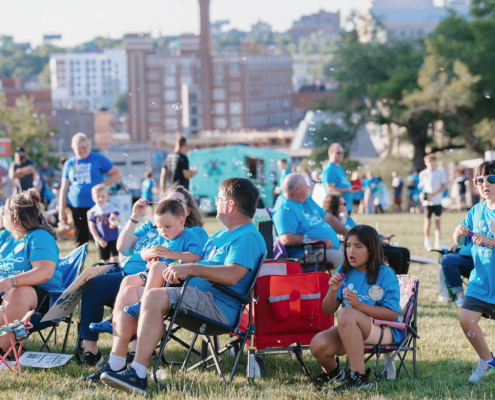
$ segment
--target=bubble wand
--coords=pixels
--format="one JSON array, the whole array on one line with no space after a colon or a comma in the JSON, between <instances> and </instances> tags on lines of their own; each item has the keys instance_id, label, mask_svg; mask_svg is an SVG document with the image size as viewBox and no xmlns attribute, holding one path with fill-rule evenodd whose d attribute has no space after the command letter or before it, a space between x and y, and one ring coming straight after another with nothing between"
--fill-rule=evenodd
<instances>
[{"instance_id":1,"label":"bubble wand","mask_svg":"<svg viewBox=\"0 0 495 400\"><path fill-rule=\"evenodd\" d=\"M347 289L347 287L344 282L345 282L346 278L345 274L344 273L340 273L342 282L342 291Z\"/></svg>"},{"instance_id":2,"label":"bubble wand","mask_svg":"<svg viewBox=\"0 0 495 400\"><path fill-rule=\"evenodd\" d=\"M471 231L469 231L469 235L471 238L476 234ZM481 247L485 247L487 246L483 243L482 245L481 243Z\"/></svg>"}]
</instances>

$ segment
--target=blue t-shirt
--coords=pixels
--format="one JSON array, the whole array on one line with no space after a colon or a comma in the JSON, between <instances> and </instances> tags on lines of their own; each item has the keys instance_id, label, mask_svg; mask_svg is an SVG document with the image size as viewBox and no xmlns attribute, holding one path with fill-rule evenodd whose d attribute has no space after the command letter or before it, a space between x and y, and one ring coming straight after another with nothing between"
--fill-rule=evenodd
<instances>
[{"instance_id":1,"label":"blue t-shirt","mask_svg":"<svg viewBox=\"0 0 495 400\"><path fill-rule=\"evenodd\" d=\"M361 302L373 306L386 307L396 312L400 312L400 292L399 281L392 268L381 264L376 283L371 285L367 283L367 272L358 272L355 268L351 267L346 277L345 284L347 288L356 291ZM401 342L404 338L403 331L395 328L390 328L395 342ZM342 297L342 285L337 294L337 299L342 300L342 307L350 307ZM340 272L342 266L339 267L336 272ZM398 316L396 322L400 322Z\"/></svg>"},{"instance_id":2,"label":"blue t-shirt","mask_svg":"<svg viewBox=\"0 0 495 400\"><path fill-rule=\"evenodd\" d=\"M179 252L191 252L203 258L203 250L204 244L200 240L196 233L186 227L184 232L176 238L169 240L160 236L160 237L155 244L159 244L167 248L172 251ZM178 260L176 260L162 257L160 260L170 264L174 262Z\"/></svg>"},{"instance_id":3,"label":"blue t-shirt","mask_svg":"<svg viewBox=\"0 0 495 400\"><path fill-rule=\"evenodd\" d=\"M124 266L123 269L125 275L130 275L145 271L147 263L141 256L140 252L145 247L150 247L155 244L163 244L159 243L160 239L164 240L157 232L151 221L147 221L140 226L133 234L138 237L136 242L132 248L130 258Z\"/></svg>"},{"instance_id":4,"label":"blue t-shirt","mask_svg":"<svg viewBox=\"0 0 495 400\"><path fill-rule=\"evenodd\" d=\"M141 198L144 198L151 201L153 200L152 188L154 187L153 179L152 181L150 178L145 178L142 182L141 191Z\"/></svg>"},{"instance_id":5,"label":"blue t-shirt","mask_svg":"<svg viewBox=\"0 0 495 400\"><path fill-rule=\"evenodd\" d=\"M198 226L194 226L192 227L187 227L188 229L189 230L195 233L198 237L201 243L202 250L209 239L209 237L206 231L202 227Z\"/></svg>"},{"instance_id":6,"label":"blue t-shirt","mask_svg":"<svg viewBox=\"0 0 495 400\"><path fill-rule=\"evenodd\" d=\"M339 166L332 162L328 162L323 170L322 175L322 181L324 184L333 184L335 188L344 189L350 188L352 186L342 166ZM352 211L352 206L353 194L350 192L346 192L341 194L342 195L347 205L347 211ZM325 185L325 190L328 195L327 189Z\"/></svg>"},{"instance_id":7,"label":"blue t-shirt","mask_svg":"<svg viewBox=\"0 0 495 400\"><path fill-rule=\"evenodd\" d=\"M471 259L472 255L472 250L473 244L472 240L468 237L466 241L466 244L460 247L458 254L462 256L470 257Z\"/></svg>"},{"instance_id":8,"label":"blue t-shirt","mask_svg":"<svg viewBox=\"0 0 495 400\"><path fill-rule=\"evenodd\" d=\"M369 187L370 191L372 194L376 194L378 192L381 181L378 177L373 177L370 181L367 177L363 183L363 187Z\"/></svg>"},{"instance_id":9,"label":"blue t-shirt","mask_svg":"<svg viewBox=\"0 0 495 400\"><path fill-rule=\"evenodd\" d=\"M87 216L88 222L92 222L96 225L96 230L101 238L107 242L117 240L119 235L119 231L118 227L111 226L109 221L111 214L118 215L120 214L119 210L112 204L108 202L101 207L97 205L93 207L87 212Z\"/></svg>"},{"instance_id":10,"label":"blue t-shirt","mask_svg":"<svg viewBox=\"0 0 495 400\"><path fill-rule=\"evenodd\" d=\"M91 189L95 186L103 181L103 176L115 165L107 158L99 153L90 152L90 155L85 159L79 160L74 156L70 158L65 162L62 173L62 178L68 179L70 183L68 194L68 201L70 206L78 208L89 208L95 205L94 201L92 200Z\"/></svg>"},{"instance_id":11,"label":"blue t-shirt","mask_svg":"<svg viewBox=\"0 0 495 400\"><path fill-rule=\"evenodd\" d=\"M344 224L347 229L349 229L355 226L356 226L356 224L354 220L349 216L347 216L346 219L345 224Z\"/></svg>"},{"instance_id":12,"label":"blue t-shirt","mask_svg":"<svg viewBox=\"0 0 495 400\"><path fill-rule=\"evenodd\" d=\"M28 232L24 238L17 241L13 238L11 233L5 229L0 234L0 276L10 276L20 274L32 270L31 262L42 260L49 260L55 262L56 267L52 278L46 282L36 286L47 291L64 291L62 277L62 273L59 267L59 249L55 239L50 233L43 229L39 228Z\"/></svg>"},{"instance_id":13,"label":"blue t-shirt","mask_svg":"<svg viewBox=\"0 0 495 400\"><path fill-rule=\"evenodd\" d=\"M333 242L333 249L339 249L340 242L335 231L324 219L327 215L327 211L317 205L315 201L308 197L303 204L286 198L281 195L277 201L272 214L272 219L279 236L286 233L291 233L317 239L327 239ZM289 257L294 258L300 257L304 255L304 249L301 247L287 247Z\"/></svg>"},{"instance_id":14,"label":"blue t-shirt","mask_svg":"<svg viewBox=\"0 0 495 400\"><path fill-rule=\"evenodd\" d=\"M491 304L495 304L495 258L493 252L494 249L490 247L482 247L473 243L471 250L474 263L474 268L470 275L468 286L466 291L466 295ZM494 234L489 230L490 222L495 219L495 210L491 210L486 207L486 202L476 204L476 205L470 209L466 217L461 223L474 233L480 233L494 239Z\"/></svg>"},{"instance_id":15,"label":"blue t-shirt","mask_svg":"<svg viewBox=\"0 0 495 400\"><path fill-rule=\"evenodd\" d=\"M355 201L361 201L361 200L364 196L364 191L362 190L358 190L358 191L352 194L352 200Z\"/></svg>"},{"instance_id":16,"label":"blue t-shirt","mask_svg":"<svg viewBox=\"0 0 495 400\"><path fill-rule=\"evenodd\" d=\"M257 266L262 255L266 253L266 245L262 236L256 228L254 224L250 223L229 231L225 228L212 235L205 246L203 259L196 264L211 265L223 265L238 264L248 269L248 271L239 281L235 286L226 286L242 295L246 295L251 283L253 275L253 271ZM190 280L189 286L194 287L203 292L208 292L212 293L215 300L229 322L233 325L239 313L242 304L236 300L213 288L209 282L199 277L196 277Z\"/></svg>"},{"instance_id":17,"label":"blue t-shirt","mask_svg":"<svg viewBox=\"0 0 495 400\"><path fill-rule=\"evenodd\" d=\"M280 171L279 180L278 186L281 186L286 176L290 174L291 172L291 170L289 169L285 169Z\"/></svg>"},{"instance_id":18,"label":"blue t-shirt","mask_svg":"<svg viewBox=\"0 0 495 400\"><path fill-rule=\"evenodd\" d=\"M420 182L419 175L413 173L407 177L407 185L409 192L410 195L414 195L414 194L418 193L418 186Z\"/></svg>"}]
</instances>

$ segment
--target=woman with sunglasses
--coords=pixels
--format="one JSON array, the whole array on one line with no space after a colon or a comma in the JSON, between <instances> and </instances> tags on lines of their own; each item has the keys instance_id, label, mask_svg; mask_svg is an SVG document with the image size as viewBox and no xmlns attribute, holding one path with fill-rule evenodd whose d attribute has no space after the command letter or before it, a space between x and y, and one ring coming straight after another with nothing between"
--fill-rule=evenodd
<instances>
[{"instance_id":1,"label":"woman with sunglasses","mask_svg":"<svg viewBox=\"0 0 495 400\"><path fill-rule=\"evenodd\" d=\"M461 236L471 236L473 243L471 251L475 267L471 273L460 315L460 324L468 340L480 358L480 362L474 367L468 382L475 383L481 382L488 374L495 373L495 358L490 350L478 323L481 317L495 319L495 256L493 251L495 247L495 161L485 161L478 167L474 181L475 186L477 186L480 196L484 200L471 208L466 217L454 232L453 238L458 245Z\"/></svg>"}]
</instances>

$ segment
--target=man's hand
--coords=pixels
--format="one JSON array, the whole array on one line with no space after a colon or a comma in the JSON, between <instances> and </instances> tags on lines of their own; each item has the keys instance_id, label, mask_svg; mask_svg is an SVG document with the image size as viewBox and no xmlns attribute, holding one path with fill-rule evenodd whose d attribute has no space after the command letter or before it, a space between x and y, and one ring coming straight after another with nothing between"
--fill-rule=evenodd
<instances>
[{"instance_id":1,"label":"man's hand","mask_svg":"<svg viewBox=\"0 0 495 400\"><path fill-rule=\"evenodd\" d=\"M106 248L108 244L107 241L104 240L100 238L99 240L98 238L98 243L101 248Z\"/></svg>"},{"instance_id":2,"label":"man's hand","mask_svg":"<svg viewBox=\"0 0 495 400\"><path fill-rule=\"evenodd\" d=\"M187 265L181 264L183 265L170 265L168 268L167 267L163 273L163 277L165 281L170 283L172 284L176 284L180 283L178 279L183 279L189 276L189 266Z\"/></svg>"},{"instance_id":3,"label":"man's hand","mask_svg":"<svg viewBox=\"0 0 495 400\"><path fill-rule=\"evenodd\" d=\"M350 289L346 289L344 290L343 291L343 297L347 303L348 304L352 306L353 308L358 309L361 303L359 299L359 297L357 293Z\"/></svg>"},{"instance_id":4,"label":"man's hand","mask_svg":"<svg viewBox=\"0 0 495 400\"><path fill-rule=\"evenodd\" d=\"M331 249L333 246L333 242L331 240L327 239L312 239L312 242L316 242L321 241L325 243L326 250L327 249Z\"/></svg>"},{"instance_id":5,"label":"man's hand","mask_svg":"<svg viewBox=\"0 0 495 400\"><path fill-rule=\"evenodd\" d=\"M340 288L342 284L342 279L341 274L337 272L331 278L328 283L331 292L337 292Z\"/></svg>"}]
</instances>

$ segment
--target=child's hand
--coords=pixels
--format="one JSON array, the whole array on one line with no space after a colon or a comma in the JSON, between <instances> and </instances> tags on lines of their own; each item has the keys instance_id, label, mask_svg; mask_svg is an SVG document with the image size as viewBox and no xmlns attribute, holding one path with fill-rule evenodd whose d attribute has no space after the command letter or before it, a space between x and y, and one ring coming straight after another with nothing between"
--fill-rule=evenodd
<instances>
[{"instance_id":1,"label":"child's hand","mask_svg":"<svg viewBox=\"0 0 495 400\"><path fill-rule=\"evenodd\" d=\"M143 260L148 261L157 256L154 256L154 252L152 248L146 248L146 247L141 250L141 258L142 256Z\"/></svg>"},{"instance_id":2,"label":"child's hand","mask_svg":"<svg viewBox=\"0 0 495 400\"><path fill-rule=\"evenodd\" d=\"M345 289L344 291L343 289L343 297L347 303L348 304L352 306L353 308L358 309L359 306L361 302L360 303L359 296L353 290L349 289Z\"/></svg>"},{"instance_id":3,"label":"child's hand","mask_svg":"<svg viewBox=\"0 0 495 400\"><path fill-rule=\"evenodd\" d=\"M160 258L158 257L153 257L149 259L146 266L148 270L150 269L154 262L160 261Z\"/></svg>"},{"instance_id":4,"label":"child's hand","mask_svg":"<svg viewBox=\"0 0 495 400\"><path fill-rule=\"evenodd\" d=\"M101 248L106 248L108 244L105 240L101 239L100 240L99 238L98 243Z\"/></svg>"},{"instance_id":5,"label":"child's hand","mask_svg":"<svg viewBox=\"0 0 495 400\"><path fill-rule=\"evenodd\" d=\"M459 225L455 230L455 234L458 236L469 236L470 234L470 232L468 228L464 225Z\"/></svg>"},{"instance_id":6,"label":"child's hand","mask_svg":"<svg viewBox=\"0 0 495 400\"><path fill-rule=\"evenodd\" d=\"M330 291L335 292L337 292L340 288L342 284L342 278L340 273L336 272L331 278L328 283L330 288Z\"/></svg>"},{"instance_id":7,"label":"child's hand","mask_svg":"<svg viewBox=\"0 0 495 400\"><path fill-rule=\"evenodd\" d=\"M170 250L164 246L160 245L154 245L152 248L154 252L158 257L169 258L170 258Z\"/></svg>"},{"instance_id":8,"label":"child's hand","mask_svg":"<svg viewBox=\"0 0 495 400\"><path fill-rule=\"evenodd\" d=\"M485 244L485 246L488 246L488 242L487 241L488 237L482 234L476 234L472 236L472 240L476 245L480 246L483 244Z\"/></svg>"}]
</instances>

